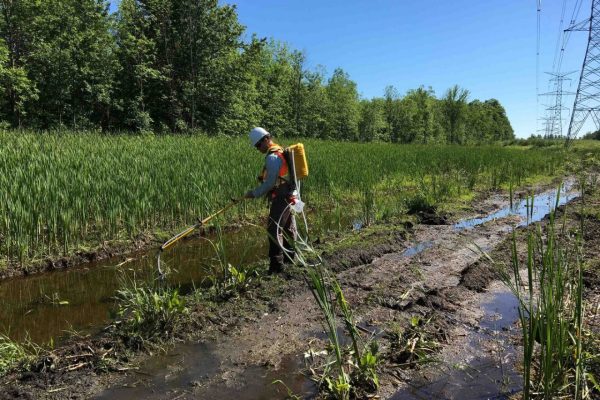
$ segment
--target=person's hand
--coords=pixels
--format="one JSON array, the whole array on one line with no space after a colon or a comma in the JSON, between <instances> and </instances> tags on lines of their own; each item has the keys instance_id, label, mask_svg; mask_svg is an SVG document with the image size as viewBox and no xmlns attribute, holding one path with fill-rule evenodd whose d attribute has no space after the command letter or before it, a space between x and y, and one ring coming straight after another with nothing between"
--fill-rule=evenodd
<instances>
[{"instance_id":1,"label":"person's hand","mask_svg":"<svg viewBox=\"0 0 600 400\"><path fill-rule=\"evenodd\" d=\"M254 198L254 195L252 191L248 191L244 196L245 199L250 199Z\"/></svg>"}]
</instances>

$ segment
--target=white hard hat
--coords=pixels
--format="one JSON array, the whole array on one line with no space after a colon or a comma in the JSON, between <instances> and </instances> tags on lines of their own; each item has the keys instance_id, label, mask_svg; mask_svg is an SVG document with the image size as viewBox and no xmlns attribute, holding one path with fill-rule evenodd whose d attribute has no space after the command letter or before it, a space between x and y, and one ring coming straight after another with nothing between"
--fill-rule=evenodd
<instances>
[{"instance_id":1,"label":"white hard hat","mask_svg":"<svg viewBox=\"0 0 600 400\"><path fill-rule=\"evenodd\" d=\"M264 128L260 127L255 127L250 131L249 135L250 141L252 146L256 146L256 144L266 136L271 135Z\"/></svg>"}]
</instances>

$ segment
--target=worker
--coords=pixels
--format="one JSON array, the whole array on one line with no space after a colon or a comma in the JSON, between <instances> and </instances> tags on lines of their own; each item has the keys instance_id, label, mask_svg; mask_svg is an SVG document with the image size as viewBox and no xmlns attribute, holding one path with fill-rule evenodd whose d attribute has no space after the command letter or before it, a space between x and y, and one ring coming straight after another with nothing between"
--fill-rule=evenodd
<instances>
[{"instance_id":1,"label":"worker","mask_svg":"<svg viewBox=\"0 0 600 400\"><path fill-rule=\"evenodd\" d=\"M281 272L285 263L293 262L294 253L292 245L296 237L296 231L295 222L289 206L294 201L292 185L290 181L289 167L284 155L283 148L273 142L270 134L264 128L256 127L249 132L250 144L265 155L265 164L259 177L260 185L253 190L247 192L244 198L258 198L265 195L270 202L270 209L267 230L269 242L269 257L270 261L269 270L270 274Z\"/></svg>"}]
</instances>

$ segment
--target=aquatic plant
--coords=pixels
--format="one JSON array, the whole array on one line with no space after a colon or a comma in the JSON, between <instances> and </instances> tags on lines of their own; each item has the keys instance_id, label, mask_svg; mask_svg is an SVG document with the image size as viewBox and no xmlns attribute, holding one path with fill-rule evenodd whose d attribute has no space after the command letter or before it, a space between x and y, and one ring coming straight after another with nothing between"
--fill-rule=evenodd
<instances>
[{"instance_id":1,"label":"aquatic plant","mask_svg":"<svg viewBox=\"0 0 600 400\"><path fill-rule=\"evenodd\" d=\"M184 298L179 295L178 289L167 287L161 285L155 286L137 282L135 276L131 278L123 277L124 283L117 293L117 318L114 324L116 334L121 337L127 346L136 349L141 349L153 346L173 337L189 312Z\"/></svg>"},{"instance_id":2,"label":"aquatic plant","mask_svg":"<svg viewBox=\"0 0 600 400\"><path fill-rule=\"evenodd\" d=\"M283 400L302 400L302 398L294 393L282 380L275 380L270 384L275 385L281 385L286 391L286 396Z\"/></svg>"},{"instance_id":3,"label":"aquatic plant","mask_svg":"<svg viewBox=\"0 0 600 400\"><path fill-rule=\"evenodd\" d=\"M352 345L352 350L351 354L353 358L355 368L351 373L351 381L355 387L365 390L368 392L376 392L379 387L379 381L376 368L379 361L378 354L378 346L376 340L371 340L367 342L368 345L361 348L361 337L357 328L356 323L349 305L337 280L333 279L331 284L338 305L340 309L346 331L350 337Z\"/></svg>"},{"instance_id":4,"label":"aquatic plant","mask_svg":"<svg viewBox=\"0 0 600 400\"><path fill-rule=\"evenodd\" d=\"M218 301L227 299L240 293L247 289L256 274L255 271L249 269L249 267L241 265L237 267L231 264L228 259L226 244L221 227L217 225L216 234L216 240L211 240L207 238L202 238L209 242L214 252L214 256L210 265L206 266L207 270L206 279L212 292L213 299Z\"/></svg>"},{"instance_id":5,"label":"aquatic plant","mask_svg":"<svg viewBox=\"0 0 600 400\"><path fill-rule=\"evenodd\" d=\"M307 270L311 290L314 298L322 312L324 317L327 334L335 356L336 373L332 376L329 372L327 367L320 380L324 382L328 392L336 398L344 400L349 398L350 390L350 377L345 368L345 361L343 355L343 351L338 332L338 325L334 305L334 295L331 291L323 269L320 265Z\"/></svg>"}]
</instances>

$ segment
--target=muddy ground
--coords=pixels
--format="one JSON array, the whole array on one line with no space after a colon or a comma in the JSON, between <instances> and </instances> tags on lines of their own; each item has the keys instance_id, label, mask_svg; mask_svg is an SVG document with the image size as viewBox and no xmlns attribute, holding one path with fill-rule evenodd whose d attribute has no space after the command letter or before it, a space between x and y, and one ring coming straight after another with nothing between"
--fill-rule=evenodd
<instances>
[{"instance_id":1,"label":"muddy ground","mask_svg":"<svg viewBox=\"0 0 600 400\"><path fill-rule=\"evenodd\" d=\"M350 246L327 252L325 259L338 278L364 336L370 331L379 341L381 361L379 369L381 387L378 393L381 398L480 398L508 396L520 388L519 374L514 371L519 356L514 337L514 305L489 263L483 261L480 249L487 251L499 262L506 262L509 255L507 237L517 219L510 216L457 232L452 225L404 225L358 235ZM2 379L2 398L64 399L69 398L166 398L170 399L215 398L285 398L285 391L277 391L269 382L280 378L301 397L314 397L314 384L298 375L305 364L305 352L318 352L327 347L320 313L307 286L302 269L292 268L282 275L256 278L250 289L227 302L197 306L178 338L189 344L178 348L180 355L132 354L107 333L91 338L76 338L70 343L40 357L30 371L13 373ZM426 322L420 328L429 341L436 343L430 356L437 361L419 366L409 363L394 345L398 333L408 329L413 315ZM585 199L595 206L596 213L578 213L578 199L566 208L569 223L576 227L582 217L586 220L586 262L597 267L600 250L600 202L597 196ZM505 196L493 194L479 202L477 212L484 215L506 206L508 202ZM587 298L590 304L598 304L599 290L597 269L588 268L586 275Z\"/></svg>"}]
</instances>

